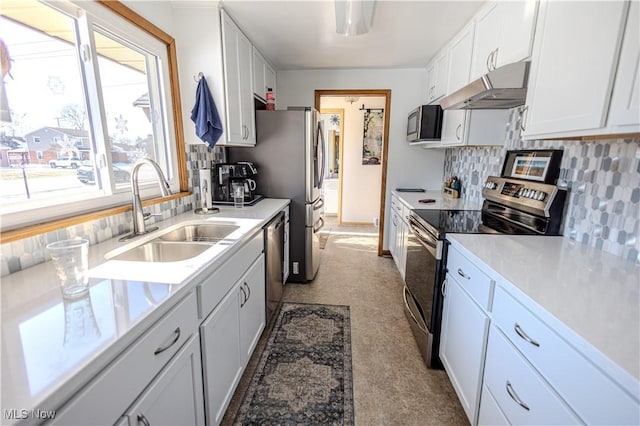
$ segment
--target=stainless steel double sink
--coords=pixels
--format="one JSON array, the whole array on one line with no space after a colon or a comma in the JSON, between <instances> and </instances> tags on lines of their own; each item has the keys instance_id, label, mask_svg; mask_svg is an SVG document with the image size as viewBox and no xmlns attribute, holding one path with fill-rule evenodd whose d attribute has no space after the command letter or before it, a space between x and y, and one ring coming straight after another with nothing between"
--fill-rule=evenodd
<instances>
[{"instance_id":1,"label":"stainless steel double sink","mask_svg":"<svg viewBox=\"0 0 640 426\"><path fill-rule=\"evenodd\" d=\"M132 248L109 259L118 260L146 262L173 262L186 260L198 256L212 246L221 242L230 234L239 229L238 225L215 223L206 224L190 224L169 231L152 240Z\"/></svg>"}]
</instances>

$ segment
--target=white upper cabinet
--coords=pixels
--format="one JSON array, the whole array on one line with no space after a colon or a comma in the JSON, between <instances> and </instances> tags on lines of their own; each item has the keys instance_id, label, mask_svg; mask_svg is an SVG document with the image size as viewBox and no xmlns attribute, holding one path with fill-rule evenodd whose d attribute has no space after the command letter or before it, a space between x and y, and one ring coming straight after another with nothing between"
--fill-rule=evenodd
<instances>
[{"instance_id":1,"label":"white upper cabinet","mask_svg":"<svg viewBox=\"0 0 640 426\"><path fill-rule=\"evenodd\" d=\"M222 145L255 146L255 124L253 98L253 78L252 74L253 46L249 40L223 10L221 11L222 27L223 57L225 88L225 99L227 108L226 123L226 139Z\"/></svg>"},{"instance_id":2,"label":"white upper cabinet","mask_svg":"<svg viewBox=\"0 0 640 426\"><path fill-rule=\"evenodd\" d=\"M534 0L520 1L505 1L489 3L476 15L471 80L475 79L488 72L503 65L523 60L530 57L535 27L538 2Z\"/></svg>"},{"instance_id":3,"label":"white upper cabinet","mask_svg":"<svg viewBox=\"0 0 640 426\"><path fill-rule=\"evenodd\" d=\"M615 80L609 115L609 124L616 133L633 132L639 132L640 112L640 8L640 3L632 1L630 7ZM625 126L635 126L630 128Z\"/></svg>"},{"instance_id":4,"label":"white upper cabinet","mask_svg":"<svg viewBox=\"0 0 640 426\"><path fill-rule=\"evenodd\" d=\"M446 47L434 57L427 67L427 103L433 103L446 94L448 75L448 65L449 51Z\"/></svg>"},{"instance_id":5,"label":"white upper cabinet","mask_svg":"<svg viewBox=\"0 0 640 426\"><path fill-rule=\"evenodd\" d=\"M275 95L276 88L275 85L276 79L276 75L274 70L271 66L254 46L253 49L253 88L254 94L264 101L266 101L266 93L270 88Z\"/></svg>"},{"instance_id":6,"label":"white upper cabinet","mask_svg":"<svg viewBox=\"0 0 640 426\"><path fill-rule=\"evenodd\" d=\"M609 2L571 2L550 1L541 3L538 19L526 105L528 109L523 119L523 139L541 139L566 136L580 136L606 133L605 127L628 6L628 2L613 1Z\"/></svg>"}]
</instances>

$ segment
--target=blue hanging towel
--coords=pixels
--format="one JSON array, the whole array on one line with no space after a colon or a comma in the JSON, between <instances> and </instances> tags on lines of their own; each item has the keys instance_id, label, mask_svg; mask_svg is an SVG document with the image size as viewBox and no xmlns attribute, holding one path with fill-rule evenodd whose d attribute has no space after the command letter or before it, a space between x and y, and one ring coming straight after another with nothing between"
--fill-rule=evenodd
<instances>
[{"instance_id":1,"label":"blue hanging towel","mask_svg":"<svg viewBox=\"0 0 640 426\"><path fill-rule=\"evenodd\" d=\"M223 132L222 124L213 98L209 90L208 86L204 77L200 77L196 92L196 99L195 104L191 112L191 119L195 124L196 135L202 140L211 148L213 148Z\"/></svg>"}]
</instances>

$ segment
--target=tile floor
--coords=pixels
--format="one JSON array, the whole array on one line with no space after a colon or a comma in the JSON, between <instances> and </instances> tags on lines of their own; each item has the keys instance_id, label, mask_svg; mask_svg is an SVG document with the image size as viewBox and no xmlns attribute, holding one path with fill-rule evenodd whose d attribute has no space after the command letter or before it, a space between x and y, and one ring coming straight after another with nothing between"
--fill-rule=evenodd
<instances>
[{"instance_id":1,"label":"tile floor","mask_svg":"<svg viewBox=\"0 0 640 426\"><path fill-rule=\"evenodd\" d=\"M377 229L372 226L338 226L330 216L323 231L329 235L325 248L321 251L320 268L316 277L310 284L287 284L283 301L346 305L350 306L351 316L355 425L466 425L468 421L445 372L441 370L430 370L425 367L403 312L402 279L392 259L377 256ZM222 424L230 425L264 344L266 331L235 394Z\"/></svg>"}]
</instances>

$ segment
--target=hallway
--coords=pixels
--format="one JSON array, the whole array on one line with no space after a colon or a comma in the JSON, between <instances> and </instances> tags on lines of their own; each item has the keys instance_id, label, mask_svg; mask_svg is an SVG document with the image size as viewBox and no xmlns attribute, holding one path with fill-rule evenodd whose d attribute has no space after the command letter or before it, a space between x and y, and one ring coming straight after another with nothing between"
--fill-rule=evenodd
<instances>
[{"instance_id":1,"label":"hallway","mask_svg":"<svg viewBox=\"0 0 640 426\"><path fill-rule=\"evenodd\" d=\"M355 420L355 425L450 425L469 424L445 372L441 370L430 370L425 367L403 312L402 279L392 259L377 256L377 229L372 226L338 226L330 218L322 231L329 236L321 256L319 273L311 284L286 284L284 296L284 302L294 302L345 305L350 306L351 322ZM244 377L227 413L235 412L241 398L241 391L250 377ZM260 346L256 351L248 370L253 368L261 351Z\"/></svg>"}]
</instances>

